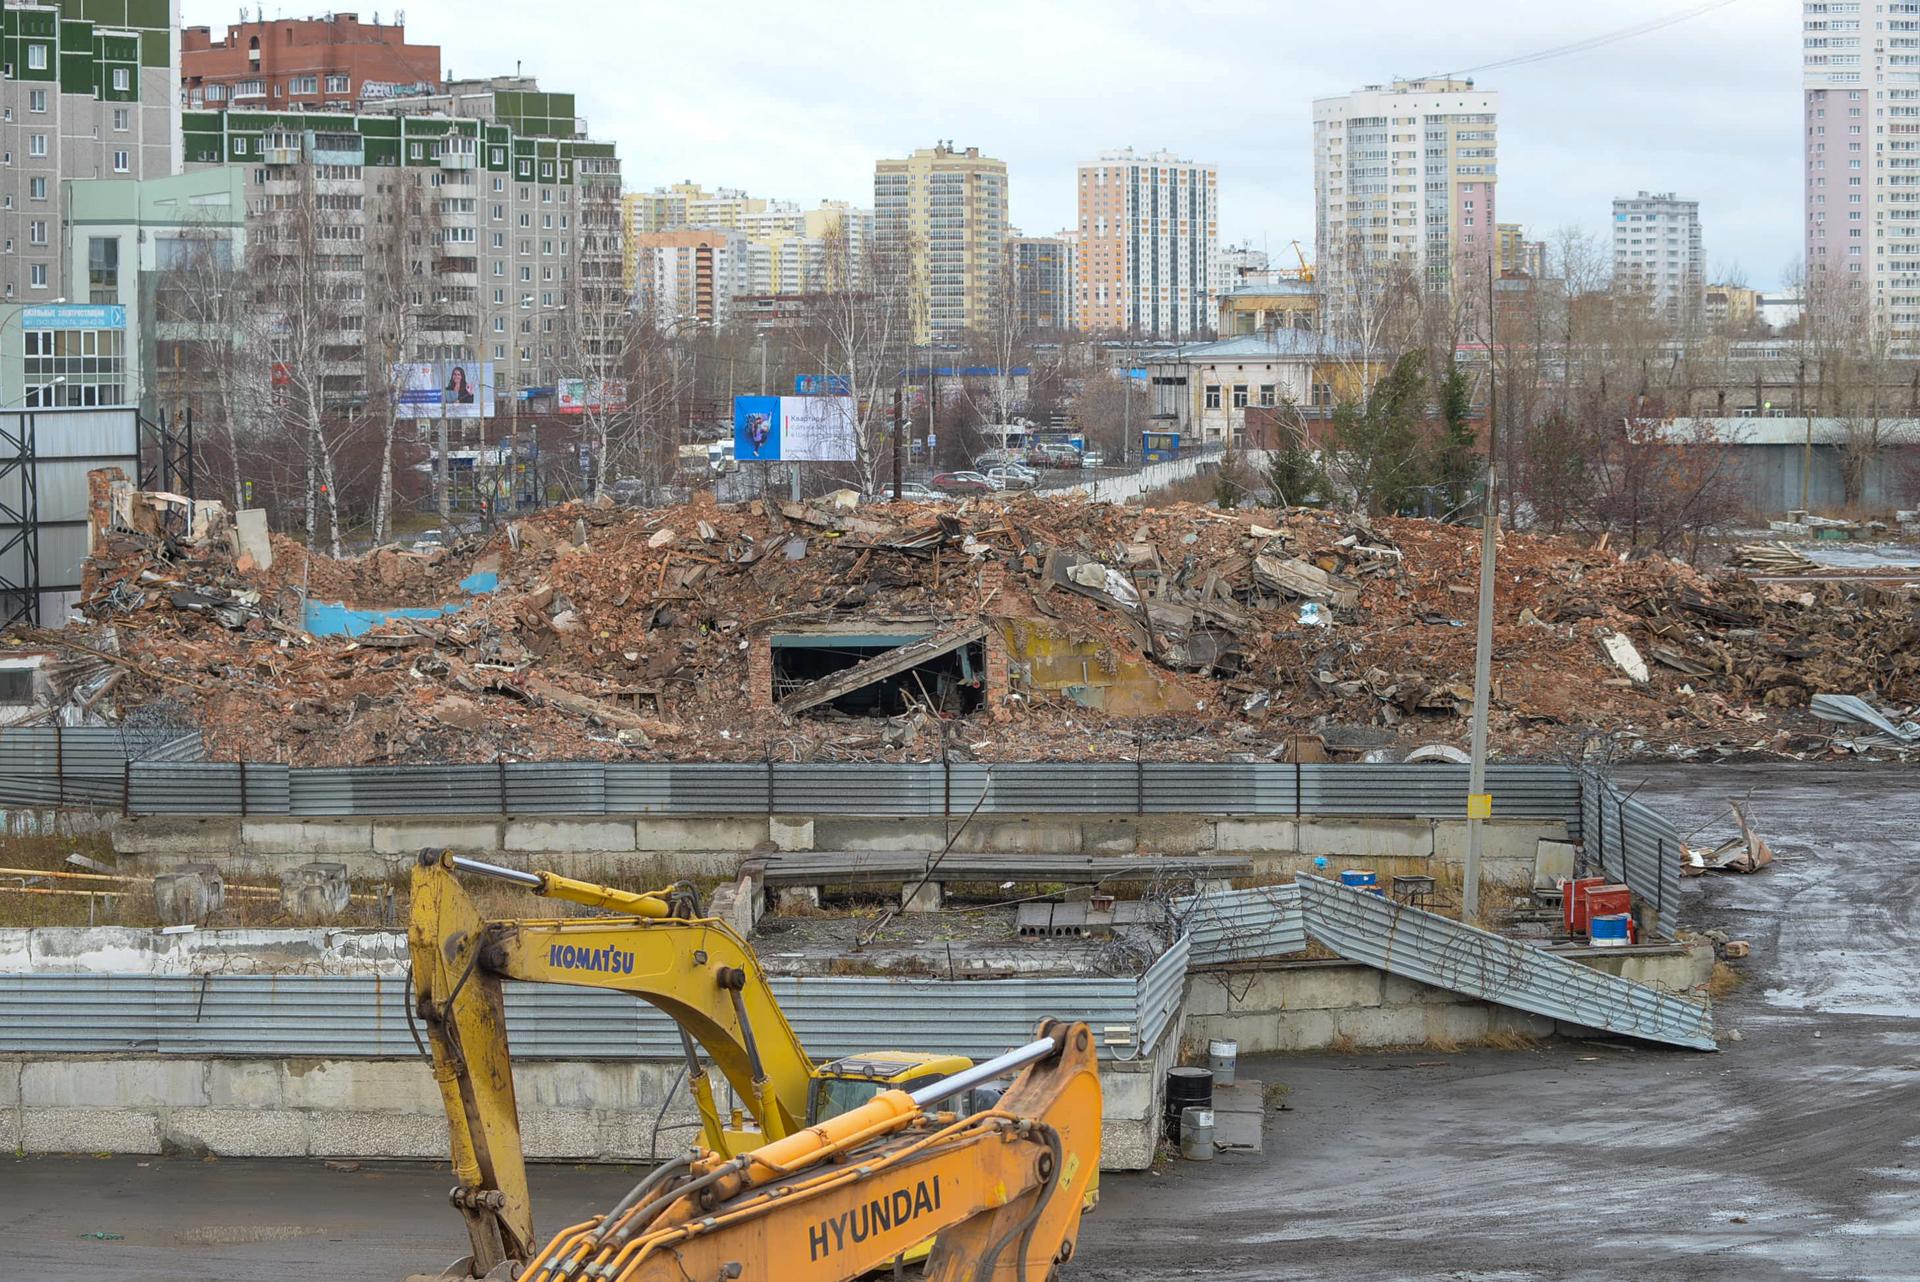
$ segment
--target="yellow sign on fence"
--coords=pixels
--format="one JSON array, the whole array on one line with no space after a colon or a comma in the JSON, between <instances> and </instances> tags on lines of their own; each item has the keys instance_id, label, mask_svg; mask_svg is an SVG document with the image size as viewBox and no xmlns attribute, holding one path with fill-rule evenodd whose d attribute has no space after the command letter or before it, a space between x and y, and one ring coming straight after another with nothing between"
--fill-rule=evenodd
<instances>
[{"instance_id":1,"label":"yellow sign on fence","mask_svg":"<svg viewBox=\"0 0 1920 1282\"><path fill-rule=\"evenodd\" d=\"M1490 820L1492 812L1492 795L1484 794L1470 794L1467 800L1467 817L1471 819Z\"/></svg>"}]
</instances>

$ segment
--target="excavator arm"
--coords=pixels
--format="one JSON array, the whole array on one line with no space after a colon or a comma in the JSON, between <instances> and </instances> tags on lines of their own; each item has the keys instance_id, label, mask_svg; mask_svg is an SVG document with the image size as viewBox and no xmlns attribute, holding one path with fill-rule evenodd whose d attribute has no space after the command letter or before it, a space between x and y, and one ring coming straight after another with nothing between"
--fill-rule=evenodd
<instances>
[{"instance_id":1,"label":"excavator arm","mask_svg":"<svg viewBox=\"0 0 1920 1282\"><path fill-rule=\"evenodd\" d=\"M410 935L412 1013L424 1029L448 1121L456 1186L450 1198L466 1219L473 1252L463 1270L476 1278L510 1270L533 1253L534 1235L507 1039L502 983L506 979L584 986L628 993L663 1010L680 1028L707 1147L725 1153L731 1146L694 1044L704 1052L755 1117L764 1138L778 1140L802 1129L813 1065L774 998L750 947L722 922L692 916L688 898L669 892L639 894L542 873L519 872L441 852L425 851L413 871ZM459 870L510 880L537 894L606 909L622 916L539 920L485 921L454 875ZM610 1054L628 1050L610 1040Z\"/></svg>"},{"instance_id":2,"label":"excavator arm","mask_svg":"<svg viewBox=\"0 0 1920 1282\"><path fill-rule=\"evenodd\" d=\"M895 1262L917 1242L936 1236L924 1276L936 1282L1045 1282L1073 1253L1085 1198L1099 1158L1101 1098L1092 1036L1085 1024L1048 1022L1031 1045L915 1092L886 1091L864 1106L730 1160L718 1153L657 1168L605 1214L564 1230L528 1265L525 1282L722 1282L843 1282ZM1024 1065L1020 1076L994 1109L962 1119L927 1111L934 1103Z\"/></svg>"}]
</instances>

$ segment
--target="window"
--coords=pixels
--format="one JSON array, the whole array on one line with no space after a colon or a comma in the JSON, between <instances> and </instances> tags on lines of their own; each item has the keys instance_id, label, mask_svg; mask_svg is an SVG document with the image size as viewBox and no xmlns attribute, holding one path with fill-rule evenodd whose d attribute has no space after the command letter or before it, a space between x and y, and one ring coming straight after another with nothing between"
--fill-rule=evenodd
<instances>
[{"instance_id":1,"label":"window","mask_svg":"<svg viewBox=\"0 0 1920 1282\"><path fill-rule=\"evenodd\" d=\"M95 304L110 304L118 301L118 287L119 239L112 237L90 237L88 247L88 268L89 302Z\"/></svg>"},{"instance_id":2,"label":"window","mask_svg":"<svg viewBox=\"0 0 1920 1282\"><path fill-rule=\"evenodd\" d=\"M295 77L290 82L289 93L295 95L310 95L319 93L319 84L317 76L308 75Z\"/></svg>"},{"instance_id":3,"label":"window","mask_svg":"<svg viewBox=\"0 0 1920 1282\"><path fill-rule=\"evenodd\" d=\"M113 129L118 132L128 131L130 127L130 110L126 108L116 108L113 113Z\"/></svg>"},{"instance_id":4,"label":"window","mask_svg":"<svg viewBox=\"0 0 1920 1282\"><path fill-rule=\"evenodd\" d=\"M27 47L27 67L31 70L46 70L48 66L48 46L40 43L29 43Z\"/></svg>"},{"instance_id":5,"label":"window","mask_svg":"<svg viewBox=\"0 0 1920 1282\"><path fill-rule=\"evenodd\" d=\"M43 177L31 177L29 181L29 199L36 201L45 201L47 197L47 179Z\"/></svg>"},{"instance_id":6,"label":"window","mask_svg":"<svg viewBox=\"0 0 1920 1282\"><path fill-rule=\"evenodd\" d=\"M1221 393L1219 385L1209 384L1205 386L1204 403L1206 409L1221 409Z\"/></svg>"},{"instance_id":7,"label":"window","mask_svg":"<svg viewBox=\"0 0 1920 1282\"><path fill-rule=\"evenodd\" d=\"M31 220L29 224L29 244L43 246L48 244L47 222L43 220Z\"/></svg>"},{"instance_id":8,"label":"window","mask_svg":"<svg viewBox=\"0 0 1920 1282\"><path fill-rule=\"evenodd\" d=\"M129 152L125 150L116 150L113 154L113 170L117 173L130 173Z\"/></svg>"},{"instance_id":9,"label":"window","mask_svg":"<svg viewBox=\"0 0 1920 1282\"><path fill-rule=\"evenodd\" d=\"M326 92L330 94L342 94L350 92L350 76L346 74L333 73L326 76Z\"/></svg>"},{"instance_id":10,"label":"window","mask_svg":"<svg viewBox=\"0 0 1920 1282\"><path fill-rule=\"evenodd\" d=\"M29 90L28 99L28 112L33 113L45 113L47 109L47 92L43 89Z\"/></svg>"},{"instance_id":11,"label":"window","mask_svg":"<svg viewBox=\"0 0 1920 1282\"><path fill-rule=\"evenodd\" d=\"M227 86L218 83L205 85L205 100L209 103L213 103L225 101L228 95Z\"/></svg>"},{"instance_id":12,"label":"window","mask_svg":"<svg viewBox=\"0 0 1920 1282\"><path fill-rule=\"evenodd\" d=\"M264 83L260 80L245 80L239 82L234 86L233 93L234 98L249 97L264 97Z\"/></svg>"},{"instance_id":13,"label":"window","mask_svg":"<svg viewBox=\"0 0 1920 1282\"><path fill-rule=\"evenodd\" d=\"M28 145L28 153L30 157L45 157L48 153L47 134L29 134Z\"/></svg>"},{"instance_id":14,"label":"window","mask_svg":"<svg viewBox=\"0 0 1920 1282\"><path fill-rule=\"evenodd\" d=\"M43 289L47 287L47 265L43 263L35 263L30 265L30 287L37 289Z\"/></svg>"},{"instance_id":15,"label":"window","mask_svg":"<svg viewBox=\"0 0 1920 1282\"><path fill-rule=\"evenodd\" d=\"M409 146L409 153L410 159L416 160L420 160L424 158L424 145L420 142L412 142Z\"/></svg>"},{"instance_id":16,"label":"window","mask_svg":"<svg viewBox=\"0 0 1920 1282\"><path fill-rule=\"evenodd\" d=\"M1236 409L1245 409L1248 404L1248 386L1243 384L1237 384L1232 386L1232 406Z\"/></svg>"},{"instance_id":17,"label":"window","mask_svg":"<svg viewBox=\"0 0 1920 1282\"><path fill-rule=\"evenodd\" d=\"M1259 405L1263 407L1273 407L1277 405L1276 394L1276 386L1271 384L1262 384L1259 389Z\"/></svg>"},{"instance_id":18,"label":"window","mask_svg":"<svg viewBox=\"0 0 1920 1282\"><path fill-rule=\"evenodd\" d=\"M112 87L114 91L123 93L131 91L131 72L129 68L115 68L112 72Z\"/></svg>"}]
</instances>

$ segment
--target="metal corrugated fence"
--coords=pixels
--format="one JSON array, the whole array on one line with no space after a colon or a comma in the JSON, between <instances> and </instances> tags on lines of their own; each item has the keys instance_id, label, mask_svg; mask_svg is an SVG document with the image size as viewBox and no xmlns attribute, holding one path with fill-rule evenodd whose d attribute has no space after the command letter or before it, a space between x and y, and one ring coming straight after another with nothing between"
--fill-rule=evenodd
<instances>
[{"instance_id":1,"label":"metal corrugated fence","mask_svg":"<svg viewBox=\"0 0 1920 1282\"><path fill-rule=\"evenodd\" d=\"M1190 960L1194 966L1279 958L1304 951L1307 942L1299 887L1289 884L1238 890L1211 891L1174 901L1174 914L1191 940Z\"/></svg>"},{"instance_id":2,"label":"metal corrugated fence","mask_svg":"<svg viewBox=\"0 0 1920 1282\"><path fill-rule=\"evenodd\" d=\"M1637 900L1654 909L1656 933L1668 938L1675 936L1680 894L1683 837L1674 825L1646 804L1625 795L1607 779L1589 772L1582 781L1581 802L1585 863L1616 882L1629 886Z\"/></svg>"},{"instance_id":3,"label":"metal corrugated fence","mask_svg":"<svg viewBox=\"0 0 1920 1282\"><path fill-rule=\"evenodd\" d=\"M1696 1049L1717 1050L1708 1006L1560 958L1542 949L1318 878L1298 877L1308 935L1345 958L1415 981L1573 1024Z\"/></svg>"},{"instance_id":4,"label":"metal corrugated fence","mask_svg":"<svg viewBox=\"0 0 1920 1282\"><path fill-rule=\"evenodd\" d=\"M121 759L112 761L112 783L128 772L133 786L125 804L132 813L347 815L663 814L702 815L802 813L935 817L983 813L1096 813L1457 818L1465 815L1468 769L1451 764L1383 765L1236 763L980 763L712 764L564 762L293 769L248 764L242 778L235 764ZM1577 834L1581 821L1581 778L1557 764L1495 764L1487 772L1496 818L1561 819ZM0 778L0 805L7 801L7 781ZM117 791L106 804L122 804Z\"/></svg>"},{"instance_id":5,"label":"metal corrugated fence","mask_svg":"<svg viewBox=\"0 0 1920 1282\"><path fill-rule=\"evenodd\" d=\"M165 727L17 727L0 729L0 807L33 807L121 809L126 803L129 763L136 761L194 762L205 756L201 733Z\"/></svg>"},{"instance_id":6,"label":"metal corrugated fence","mask_svg":"<svg viewBox=\"0 0 1920 1282\"><path fill-rule=\"evenodd\" d=\"M37 974L0 976L0 1052L239 1056L392 1057L418 1054L406 1019L406 980L402 976ZM769 982L788 1019L812 1054L828 1058L884 1047L986 1058L1026 1041L1041 1018L1085 1019L1094 1029L1131 1028L1140 1053L1154 1049L1181 1001L1188 952L1183 938L1141 977L1034 978L970 982L862 977L775 977ZM672 1060L681 1055L679 1037L668 1017L638 999L599 990L509 983L505 986L509 1032L516 1057Z\"/></svg>"}]
</instances>

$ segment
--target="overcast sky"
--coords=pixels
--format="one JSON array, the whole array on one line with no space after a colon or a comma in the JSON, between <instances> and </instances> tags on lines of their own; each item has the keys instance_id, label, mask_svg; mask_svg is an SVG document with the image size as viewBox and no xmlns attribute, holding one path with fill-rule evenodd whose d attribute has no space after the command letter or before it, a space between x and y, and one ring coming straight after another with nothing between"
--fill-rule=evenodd
<instances>
[{"instance_id":1,"label":"overcast sky","mask_svg":"<svg viewBox=\"0 0 1920 1282\"><path fill-rule=\"evenodd\" d=\"M1386 80L1493 63L1697 7L1692 0L1612 0L1579 6L1555 0L1377 0L1351 5L1265 0L1160 5L1131 0L949 0L941 4L865 0L608 3L604 0L413 0L403 9L412 39L442 44L447 71L463 77L513 71L516 60L547 89L574 92L595 137L616 141L630 190L684 179L812 204L829 196L871 205L872 161L948 138L1008 162L1013 224L1036 235L1072 224L1074 166L1108 148L1165 149L1219 166L1223 240L1266 245L1276 256L1313 235L1310 99ZM1752 286L1775 286L1799 251L1799 5L1791 0L1736 0L1708 14L1582 53L1478 74L1480 85L1500 91L1500 215L1542 237L1570 223L1604 234L1614 195L1670 190L1700 200L1709 271L1717 279L1736 265ZM185 0L187 23L233 22L236 4Z\"/></svg>"}]
</instances>

